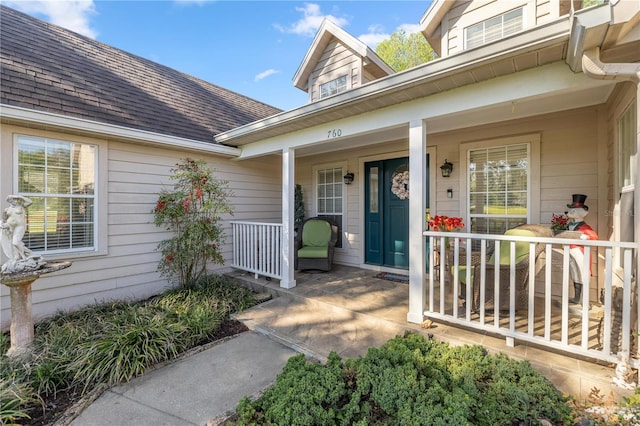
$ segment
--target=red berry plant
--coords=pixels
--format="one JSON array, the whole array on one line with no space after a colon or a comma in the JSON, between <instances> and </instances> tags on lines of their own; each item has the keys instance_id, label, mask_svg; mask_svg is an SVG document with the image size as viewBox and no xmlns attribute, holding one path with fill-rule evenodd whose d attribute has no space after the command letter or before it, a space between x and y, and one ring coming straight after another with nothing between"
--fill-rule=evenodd
<instances>
[{"instance_id":1,"label":"red berry plant","mask_svg":"<svg viewBox=\"0 0 640 426\"><path fill-rule=\"evenodd\" d=\"M227 181L216 179L213 175L214 170L206 166L205 161L186 158L175 166L170 177L175 183L172 190L162 190L153 212L155 216L154 222L157 227L164 226L174 236L159 243L158 248L162 255L158 268L162 275L183 287L192 287L206 272L207 263L224 264L220 248L226 239L222 224L222 214L233 214L233 208L228 200L231 195Z\"/></svg>"}]
</instances>

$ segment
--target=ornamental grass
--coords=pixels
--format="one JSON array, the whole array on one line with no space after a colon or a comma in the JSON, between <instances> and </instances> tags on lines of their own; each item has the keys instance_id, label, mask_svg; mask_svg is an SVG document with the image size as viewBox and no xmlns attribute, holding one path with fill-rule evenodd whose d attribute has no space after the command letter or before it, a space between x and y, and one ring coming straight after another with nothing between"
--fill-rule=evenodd
<instances>
[{"instance_id":1,"label":"ornamental grass","mask_svg":"<svg viewBox=\"0 0 640 426\"><path fill-rule=\"evenodd\" d=\"M177 357L185 351L208 341L233 312L238 312L255 304L252 291L237 285L231 278L208 274L188 289L174 289L143 302L135 303L117 302L103 303L70 313L61 313L36 325L32 356L14 359L2 355L0 366L0 424L13 424L28 420L28 415L40 415L44 407L43 401L53 399L60 392L81 395L98 386L109 386L128 381L141 374L151 366ZM9 334L0 334L0 353L5 354L10 345Z\"/></svg>"}]
</instances>

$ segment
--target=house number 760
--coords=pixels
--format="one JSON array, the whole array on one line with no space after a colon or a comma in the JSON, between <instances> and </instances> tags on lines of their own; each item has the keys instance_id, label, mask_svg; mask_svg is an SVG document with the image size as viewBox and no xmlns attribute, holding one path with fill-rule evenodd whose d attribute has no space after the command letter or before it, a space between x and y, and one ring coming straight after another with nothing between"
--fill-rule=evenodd
<instances>
[{"instance_id":1,"label":"house number 760","mask_svg":"<svg viewBox=\"0 0 640 426\"><path fill-rule=\"evenodd\" d=\"M340 137L342 133L341 129L332 129L328 131L328 135L327 138L333 138Z\"/></svg>"}]
</instances>

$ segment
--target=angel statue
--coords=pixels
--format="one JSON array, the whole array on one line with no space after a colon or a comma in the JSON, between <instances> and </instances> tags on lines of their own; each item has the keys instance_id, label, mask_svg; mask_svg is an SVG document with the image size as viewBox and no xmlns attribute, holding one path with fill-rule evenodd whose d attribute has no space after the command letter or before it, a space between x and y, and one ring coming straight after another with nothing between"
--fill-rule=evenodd
<instances>
[{"instance_id":1,"label":"angel statue","mask_svg":"<svg viewBox=\"0 0 640 426\"><path fill-rule=\"evenodd\" d=\"M26 208L32 204L32 200L26 197L18 195L9 195L5 200L11 205L5 209L0 224L0 242L3 251L9 260L3 264L1 270L2 273L22 272L37 269L45 264L44 260L38 255L33 255L31 251L25 246L22 240L26 232L27 227L26 216Z\"/></svg>"}]
</instances>

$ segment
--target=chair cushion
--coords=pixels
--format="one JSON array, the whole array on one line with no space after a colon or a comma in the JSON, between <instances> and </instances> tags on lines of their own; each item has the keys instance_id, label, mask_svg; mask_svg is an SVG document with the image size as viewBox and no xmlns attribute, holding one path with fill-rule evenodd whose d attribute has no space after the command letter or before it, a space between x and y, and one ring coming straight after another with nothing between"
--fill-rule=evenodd
<instances>
[{"instance_id":1,"label":"chair cushion","mask_svg":"<svg viewBox=\"0 0 640 426\"><path fill-rule=\"evenodd\" d=\"M304 223L302 234L302 242L303 248L310 247L322 247L326 248L331 239L331 226L329 222L322 220L310 220Z\"/></svg>"},{"instance_id":2,"label":"chair cushion","mask_svg":"<svg viewBox=\"0 0 640 426\"><path fill-rule=\"evenodd\" d=\"M515 243L515 263L517 264L526 259L529 254L529 243L527 242L519 241ZM510 265L510 241L500 241L500 254L499 265ZM511 236L515 236L536 237L536 233L528 230L520 229L510 229L505 232L504 235ZM487 264L495 264L495 254L491 256L491 257Z\"/></svg>"},{"instance_id":3,"label":"chair cushion","mask_svg":"<svg viewBox=\"0 0 640 426\"><path fill-rule=\"evenodd\" d=\"M326 245L323 247L306 246L299 249L298 252L298 258L315 258L324 259L328 258L328 245L324 244Z\"/></svg>"}]
</instances>

